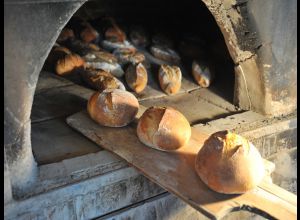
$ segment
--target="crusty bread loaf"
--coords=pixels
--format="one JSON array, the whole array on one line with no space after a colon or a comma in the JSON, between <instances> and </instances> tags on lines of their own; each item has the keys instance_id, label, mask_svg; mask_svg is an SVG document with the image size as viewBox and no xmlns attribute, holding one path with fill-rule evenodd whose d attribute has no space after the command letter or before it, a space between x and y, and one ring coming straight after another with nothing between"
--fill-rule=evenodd
<instances>
[{"instance_id":1,"label":"crusty bread loaf","mask_svg":"<svg viewBox=\"0 0 300 220\"><path fill-rule=\"evenodd\" d=\"M125 78L128 86L134 91L137 93L138 93L142 92L145 88L147 84L148 78L147 71L145 67L144 67L142 63L140 63L137 65L130 64L126 70L125 74Z\"/></svg>"},{"instance_id":2,"label":"crusty bread loaf","mask_svg":"<svg viewBox=\"0 0 300 220\"><path fill-rule=\"evenodd\" d=\"M129 63L136 64L143 62L145 59L145 55L139 52L134 48L118 48L113 51L114 56L118 59L119 64L124 65Z\"/></svg>"},{"instance_id":3,"label":"crusty bread loaf","mask_svg":"<svg viewBox=\"0 0 300 220\"><path fill-rule=\"evenodd\" d=\"M118 89L125 90L125 88L122 82L112 75L112 74L102 70L88 69L86 69L81 71L81 75L84 81L92 88L101 92L104 90L109 89Z\"/></svg>"},{"instance_id":4,"label":"crusty bread loaf","mask_svg":"<svg viewBox=\"0 0 300 220\"><path fill-rule=\"evenodd\" d=\"M58 38L57 37L57 42L60 43L62 43L71 38L74 38L75 36L73 30L69 28L64 28L61 32Z\"/></svg>"},{"instance_id":5,"label":"crusty bread loaf","mask_svg":"<svg viewBox=\"0 0 300 220\"><path fill-rule=\"evenodd\" d=\"M111 27L107 28L104 34L106 39L113 42L124 42L122 41L126 40L126 35L124 31L117 25L114 19L110 17L108 19L110 22Z\"/></svg>"},{"instance_id":6,"label":"crusty bread loaf","mask_svg":"<svg viewBox=\"0 0 300 220\"><path fill-rule=\"evenodd\" d=\"M160 86L163 91L168 94L173 94L177 93L180 89L181 85L182 76L180 68L176 66L162 65L161 64L159 71L159 80Z\"/></svg>"},{"instance_id":7,"label":"crusty bread loaf","mask_svg":"<svg viewBox=\"0 0 300 220\"><path fill-rule=\"evenodd\" d=\"M122 127L128 125L135 117L138 111L139 107L139 103L135 96L129 92L117 89L108 89L101 92L97 92L93 94L89 100L87 109L89 114L92 119L101 125L111 127Z\"/></svg>"},{"instance_id":8,"label":"crusty bread loaf","mask_svg":"<svg viewBox=\"0 0 300 220\"><path fill-rule=\"evenodd\" d=\"M99 34L90 24L86 22L85 24L85 28L80 32L80 37L84 42L89 43L98 43L99 39Z\"/></svg>"},{"instance_id":9,"label":"crusty bread loaf","mask_svg":"<svg viewBox=\"0 0 300 220\"><path fill-rule=\"evenodd\" d=\"M236 134L226 131L221 131L213 134L205 141L204 145L200 150L196 158L195 165L195 170L201 179L208 187L217 192L228 194L237 194L244 193L254 188L260 183L264 176L264 166L263 161L259 152L248 140Z\"/></svg>"},{"instance_id":10,"label":"crusty bread loaf","mask_svg":"<svg viewBox=\"0 0 300 220\"><path fill-rule=\"evenodd\" d=\"M192 74L195 80L200 86L205 88L209 87L213 79L214 75L212 71L210 69L208 65L203 62L202 63L194 61L193 60L192 67Z\"/></svg>"},{"instance_id":11,"label":"crusty bread loaf","mask_svg":"<svg viewBox=\"0 0 300 220\"><path fill-rule=\"evenodd\" d=\"M56 64L58 60L64 58L66 55L71 54L71 51L68 49L64 47L58 46L54 46L51 50L46 60L44 65L44 69L53 72L51 71L55 71Z\"/></svg>"},{"instance_id":12,"label":"crusty bread loaf","mask_svg":"<svg viewBox=\"0 0 300 220\"><path fill-rule=\"evenodd\" d=\"M116 57L112 54L108 52L104 51L95 51L85 55L83 58L85 61L85 67L95 69L100 69L110 73L115 76L118 77L122 77L124 74L124 72L122 68L117 62L117 61Z\"/></svg>"},{"instance_id":13,"label":"crusty bread loaf","mask_svg":"<svg viewBox=\"0 0 300 220\"><path fill-rule=\"evenodd\" d=\"M75 54L69 54L64 57L58 60L56 66L56 73L59 75L67 75L74 72L75 71L83 68L85 63L84 61L79 55Z\"/></svg>"},{"instance_id":14,"label":"crusty bread loaf","mask_svg":"<svg viewBox=\"0 0 300 220\"><path fill-rule=\"evenodd\" d=\"M190 138L191 134L191 128L189 123L185 117L178 111L170 107L149 107L143 114L140 118L138 123L137 130L137 134L141 142L150 147L154 148L158 150L166 151L175 150L187 144Z\"/></svg>"},{"instance_id":15,"label":"crusty bread loaf","mask_svg":"<svg viewBox=\"0 0 300 220\"><path fill-rule=\"evenodd\" d=\"M63 45L72 51L72 52L77 54L81 56L84 56L89 53L95 51L95 49L95 48L88 43L86 43L78 39L74 38L69 38L71 39L66 40ZM97 48L96 48L97 51L99 49Z\"/></svg>"}]
</instances>

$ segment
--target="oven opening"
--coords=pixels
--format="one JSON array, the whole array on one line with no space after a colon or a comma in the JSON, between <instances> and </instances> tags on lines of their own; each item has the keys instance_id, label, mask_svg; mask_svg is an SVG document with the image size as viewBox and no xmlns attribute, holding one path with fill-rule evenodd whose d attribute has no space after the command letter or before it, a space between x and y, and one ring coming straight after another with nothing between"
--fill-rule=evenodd
<instances>
[{"instance_id":1,"label":"oven opening","mask_svg":"<svg viewBox=\"0 0 300 220\"><path fill-rule=\"evenodd\" d=\"M233 104L235 80L234 64L225 43L224 38L214 18L202 1L193 0L179 1L163 1L155 0L139 1L129 0L125 1L105 0L103 1L88 1L75 13L63 30L72 30L76 41L82 43L91 50L96 50L115 55L116 48L121 46L113 42L116 32L108 33L106 26L114 24L124 34L127 47L134 48L136 52L143 54L145 59L142 63L147 70L148 79L147 86L139 93L134 92L128 85L124 76L115 76L125 86L126 90L132 92L138 99L140 104L146 107L155 106L170 106L175 108L185 115L191 125L199 123L204 123L240 112L242 110ZM34 98L31 116L32 124L32 146L34 157L39 165L48 164L83 155L103 150L101 148L68 126L65 120L68 116L87 108L87 100L97 90L87 83L77 71L68 75L59 75L56 68L57 60L53 61L53 50L59 46L68 48L72 52L84 59L86 52L78 50L73 41L69 40L57 42L48 57L40 74ZM163 65L178 66L182 72L182 77L180 90L171 95L166 93L159 84L158 75L159 68ZM89 42L89 36L82 34L81 23L87 24L98 32L98 37ZM191 72L197 71L196 64L206 75L198 83ZM126 72L129 64L121 64L117 58L116 66L120 67L122 72ZM143 39L139 38L137 33L142 33ZM68 35L60 35L59 39Z\"/></svg>"}]
</instances>

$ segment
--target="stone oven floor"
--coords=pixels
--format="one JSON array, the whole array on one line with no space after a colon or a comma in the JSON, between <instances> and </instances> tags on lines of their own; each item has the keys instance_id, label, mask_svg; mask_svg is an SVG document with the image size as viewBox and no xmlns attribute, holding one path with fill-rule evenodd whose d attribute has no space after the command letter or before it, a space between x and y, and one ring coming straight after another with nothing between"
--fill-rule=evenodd
<instances>
[{"instance_id":1,"label":"stone oven floor","mask_svg":"<svg viewBox=\"0 0 300 220\"><path fill-rule=\"evenodd\" d=\"M34 155L36 160L39 165L58 162L62 160L100 151L103 150L101 148L68 126L65 121L66 117L86 108L88 98L93 94L94 90L89 89L64 78L56 76L55 74L47 72L41 72L37 86L33 104L31 117L32 123L32 146ZM191 86L189 91L188 89L178 94L169 96L159 93L159 91L152 89L152 94L156 94L157 97L151 96L139 98L141 105L148 107L155 105L161 106L166 105L174 107L183 113L187 118L191 124L202 123L234 114L240 112L231 102L232 98L232 88L228 88L228 84L217 82L208 89Z\"/></svg>"}]
</instances>

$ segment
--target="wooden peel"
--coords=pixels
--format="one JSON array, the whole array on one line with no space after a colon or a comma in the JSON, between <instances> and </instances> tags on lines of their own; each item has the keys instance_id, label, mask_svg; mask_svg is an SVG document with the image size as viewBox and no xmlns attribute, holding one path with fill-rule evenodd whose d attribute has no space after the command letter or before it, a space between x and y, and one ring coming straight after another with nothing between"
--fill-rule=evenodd
<instances>
[{"instance_id":1,"label":"wooden peel","mask_svg":"<svg viewBox=\"0 0 300 220\"><path fill-rule=\"evenodd\" d=\"M269 218L284 219L296 219L297 211L297 196L273 184L269 181L264 181L255 189L244 194L238 195L227 195L218 193L211 190L203 183L197 175L194 169L195 158L198 152L209 135L194 126L192 129L192 136L189 142L185 147L173 152L163 152L147 147L140 142L136 134L136 123L133 123L128 126L121 128L112 128L100 126L90 119L87 113L84 111L75 114L67 118L67 123L71 126L103 148L116 154L124 159L151 180L170 192L175 194L190 205L210 218L215 219L220 219L230 212L238 210L246 210L260 214L264 212ZM267 173L266 180L270 173L274 170L274 164L265 160Z\"/></svg>"}]
</instances>

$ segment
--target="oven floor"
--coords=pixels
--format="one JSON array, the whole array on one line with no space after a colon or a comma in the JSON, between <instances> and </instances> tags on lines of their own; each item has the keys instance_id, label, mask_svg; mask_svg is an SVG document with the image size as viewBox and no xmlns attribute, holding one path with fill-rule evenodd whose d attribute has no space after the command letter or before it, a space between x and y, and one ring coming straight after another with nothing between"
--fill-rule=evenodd
<instances>
[{"instance_id":1,"label":"oven floor","mask_svg":"<svg viewBox=\"0 0 300 220\"><path fill-rule=\"evenodd\" d=\"M88 99L94 91L63 78L59 77L52 73L42 71L37 86L33 104L31 117L32 123L32 147L35 158L39 165L58 162L67 159L103 150L98 146L68 126L65 121L66 117L86 108ZM220 80L207 89L203 88L195 88L194 86L176 95L168 96L161 93L158 97L159 91L154 92L155 96L140 97L140 104L147 107L155 105L161 106L166 105L176 108L184 114L191 124L202 123L215 119L238 113L241 111L229 102L232 100L232 87L230 88L228 84L225 84ZM152 85L151 88L156 88Z\"/></svg>"}]
</instances>

